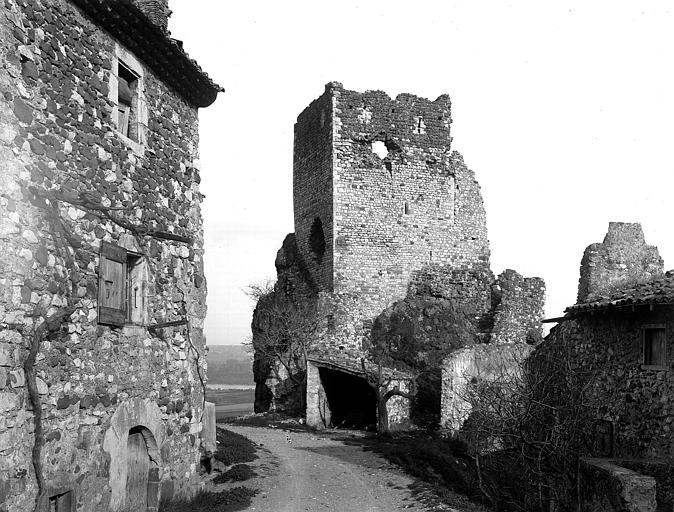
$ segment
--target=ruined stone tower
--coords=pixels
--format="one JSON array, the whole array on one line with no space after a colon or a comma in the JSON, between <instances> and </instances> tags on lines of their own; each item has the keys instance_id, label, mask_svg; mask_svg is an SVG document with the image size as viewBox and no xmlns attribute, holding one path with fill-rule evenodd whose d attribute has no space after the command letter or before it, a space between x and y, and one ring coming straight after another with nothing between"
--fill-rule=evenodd
<instances>
[{"instance_id":1,"label":"ruined stone tower","mask_svg":"<svg viewBox=\"0 0 674 512\"><path fill-rule=\"evenodd\" d=\"M319 427L337 424L359 415L366 425L374 411L364 379L367 362L375 364L373 353L382 329L392 329L391 337L408 346L433 331L441 350L463 344L447 334L452 320L438 314L455 304L475 327L480 342L509 343L526 341L532 330L540 332L545 284L538 278L528 279L508 270L495 279L490 267L485 211L478 183L457 152L451 152L451 114L449 97L444 94L434 101L403 93L392 99L382 91L353 92L334 82L327 84L324 93L299 115L295 127L293 189L295 233L287 236L276 258L278 279L273 292L258 304L252 324L255 351L256 411L272 409L306 413L307 424ZM264 354L265 344L275 336L283 344L289 336L282 336L270 326L269 304L285 300L309 303L314 307L316 328L293 377L287 375L291 365L274 362L279 354ZM387 402L389 425L403 425L409 420L409 401L397 396ZM393 320L399 311L411 312L419 306L401 332ZM306 370L306 394L296 386ZM410 382L401 372L395 377L402 388ZM430 318L425 326L419 316Z\"/></svg>"},{"instance_id":2,"label":"ruined stone tower","mask_svg":"<svg viewBox=\"0 0 674 512\"><path fill-rule=\"evenodd\" d=\"M371 320L392 302L406 296L415 271L434 264L464 269L489 269L489 252L484 209L480 190L473 173L464 164L459 154L450 152L450 98L443 94L435 102L404 93L393 100L381 91L356 92L346 90L337 82L326 84L326 92L299 115L295 128L294 169L294 211L295 233L299 252L324 301L340 303L338 307L326 304L335 345L358 350L362 332Z\"/></svg>"}]
</instances>

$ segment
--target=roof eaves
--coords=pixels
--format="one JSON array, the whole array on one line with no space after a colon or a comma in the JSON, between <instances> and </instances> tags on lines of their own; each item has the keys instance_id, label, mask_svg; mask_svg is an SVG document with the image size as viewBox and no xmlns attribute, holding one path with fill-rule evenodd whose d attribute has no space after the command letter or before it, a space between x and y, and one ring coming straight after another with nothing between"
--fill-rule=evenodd
<instances>
[{"instance_id":1,"label":"roof eaves","mask_svg":"<svg viewBox=\"0 0 674 512\"><path fill-rule=\"evenodd\" d=\"M187 53L182 49L181 45L156 25L139 9L129 0L119 0L112 2L104 0L69 0L81 9L98 25L117 39L155 72L160 79L175 90L189 103L197 107L206 107L214 102L219 92L224 92L224 88L215 83Z\"/></svg>"}]
</instances>

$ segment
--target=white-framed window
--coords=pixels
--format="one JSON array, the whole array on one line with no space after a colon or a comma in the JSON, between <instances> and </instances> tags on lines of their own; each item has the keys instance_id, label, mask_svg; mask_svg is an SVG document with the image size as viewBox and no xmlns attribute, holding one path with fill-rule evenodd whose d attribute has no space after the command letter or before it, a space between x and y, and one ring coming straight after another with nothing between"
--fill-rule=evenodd
<instances>
[{"instance_id":1,"label":"white-framed window","mask_svg":"<svg viewBox=\"0 0 674 512\"><path fill-rule=\"evenodd\" d=\"M147 140L148 110L145 92L145 74L143 65L133 54L116 43L112 63L112 69L109 87L109 99L114 104L112 116L118 134L138 155L143 153Z\"/></svg>"}]
</instances>

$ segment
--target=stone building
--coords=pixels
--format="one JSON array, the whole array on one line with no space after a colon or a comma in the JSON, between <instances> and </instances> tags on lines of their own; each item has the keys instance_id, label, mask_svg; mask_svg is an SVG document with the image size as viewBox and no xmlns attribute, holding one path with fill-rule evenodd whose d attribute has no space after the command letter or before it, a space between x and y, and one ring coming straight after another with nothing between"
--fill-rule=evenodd
<instances>
[{"instance_id":1,"label":"stone building","mask_svg":"<svg viewBox=\"0 0 674 512\"><path fill-rule=\"evenodd\" d=\"M105 1L101 0L5 0L0 15L0 322L0 511L54 510L63 511L156 510L159 497L192 493L197 481L205 373L203 323L206 311L198 147L198 108L210 105L221 90L167 33L168 0Z\"/></svg>"},{"instance_id":2,"label":"stone building","mask_svg":"<svg viewBox=\"0 0 674 512\"><path fill-rule=\"evenodd\" d=\"M321 416L327 389L339 389L346 374L363 377L361 359L368 358L372 331L380 314L397 302L421 295L468 303L474 316L492 318L499 303L500 290L490 268L485 212L478 182L459 153L451 150L451 113L449 96L443 95L434 101L403 93L392 99L381 91L353 92L334 81L326 85L325 92L300 114L295 125L293 189L295 233L287 237L277 257L278 281L274 293L304 297L316 305L317 330L308 351L306 404L308 423ZM256 410L287 408L289 392L283 385L284 376L269 370L268 362L258 356L256 363ZM525 283L538 294L524 335L503 332L509 341L523 341L529 328L540 332L544 286L541 279ZM404 418L407 414L407 401L397 397L391 401L391 417ZM265 328L258 309L253 321L254 345L261 339ZM514 272L502 275L504 282L523 278ZM489 341L491 326L484 331L484 341Z\"/></svg>"},{"instance_id":3,"label":"stone building","mask_svg":"<svg viewBox=\"0 0 674 512\"><path fill-rule=\"evenodd\" d=\"M585 501L609 500L601 510L655 510L657 493L657 510L671 510L674 499L674 473L672 463L674 459L674 319L674 276L663 272L663 263L656 247L647 245L640 224L611 222L603 243L589 245L581 262L578 303L566 309L564 316L537 350L564 359L566 365L576 374L578 382L588 382L586 400L593 427L588 455L610 460L585 460L583 468L582 488ZM621 508L630 495L641 499L634 508Z\"/></svg>"}]
</instances>

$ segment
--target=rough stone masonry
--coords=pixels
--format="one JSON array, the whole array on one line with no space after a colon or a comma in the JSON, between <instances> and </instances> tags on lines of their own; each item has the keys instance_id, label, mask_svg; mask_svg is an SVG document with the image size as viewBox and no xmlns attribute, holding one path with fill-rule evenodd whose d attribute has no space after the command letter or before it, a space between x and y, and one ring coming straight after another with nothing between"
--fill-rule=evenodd
<instances>
[{"instance_id":1,"label":"rough stone masonry","mask_svg":"<svg viewBox=\"0 0 674 512\"><path fill-rule=\"evenodd\" d=\"M318 330L310 351L314 360L341 359L343 365L367 357L373 322L387 307L410 296L433 296L461 302L477 317L490 317L482 341L523 342L531 329L540 333L545 286L539 278L527 279L510 270L496 280L490 270L486 218L479 184L459 153L451 150L451 113L449 96L442 95L434 101L403 93L392 99L382 91L353 92L334 81L299 116L295 126L293 189L295 233L287 237L277 257L278 280L275 293L309 297L317 306ZM256 360L257 409L292 409L281 376L270 370L266 361ZM309 385L307 392L307 418L312 406L318 407L321 390ZM254 342L264 326L258 316L253 319Z\"/></svg>"},{"instance_id":2,"label":"rough stone masonry","mask_svg":"<svg viewBox=\"0 0 674 512\"><path fill-rule=\"evenodd\" d=\"M203 324L206 311L198 147L197 110L212 103L221 88L210 80L166 32L167 1L107 2L100 0L3 0L0 16L0 294L0 510L14 512L33 510L94 511L130 509L156 510L159 497L193 492L199 455L205 372Z\"/></svg>"}]
</instances>

